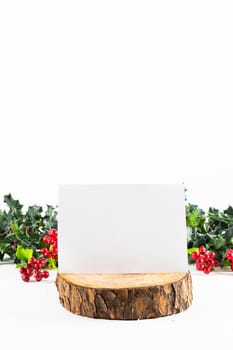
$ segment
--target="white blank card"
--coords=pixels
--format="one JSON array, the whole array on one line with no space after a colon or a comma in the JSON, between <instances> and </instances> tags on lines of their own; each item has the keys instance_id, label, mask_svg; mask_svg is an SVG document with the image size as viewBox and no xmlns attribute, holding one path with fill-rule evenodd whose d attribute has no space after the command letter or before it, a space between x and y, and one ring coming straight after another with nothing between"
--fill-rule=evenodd
<instances>
[{"instance_id":1,"label":"white blank card","mask_svg":"<svg viewBox=\"0 0 233 350\"><path fill-rule=\"evenodd\" d=\"M185 216L185 198L183 185L130 185L64 185L59 187L59 211L58 234L59 256L59 271L65 273L135 273L158 272L184 272L188 270Z\"/></svg>"}]
</instances>

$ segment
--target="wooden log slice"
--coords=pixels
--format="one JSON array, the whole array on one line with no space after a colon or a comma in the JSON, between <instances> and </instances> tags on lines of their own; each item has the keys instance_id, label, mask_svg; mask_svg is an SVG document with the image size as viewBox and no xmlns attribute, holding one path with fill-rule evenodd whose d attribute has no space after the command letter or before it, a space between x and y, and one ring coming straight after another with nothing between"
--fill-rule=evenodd
<instances>
[{"instance_id":1,"label":"wooden log slice","mask_svg":"<svg viewBox=\"0 0 233 350\"><path fill-rule=\"evenodd\" d=\"M95 318L100 318L120 320L130 320L154 318L175 314L185 310L192 304L192 283L190 271L185 273L157 273L135 274L57 274L56 285L58 290L60 302L66 309L75 314Z\"/></svg>"}]
</instances>

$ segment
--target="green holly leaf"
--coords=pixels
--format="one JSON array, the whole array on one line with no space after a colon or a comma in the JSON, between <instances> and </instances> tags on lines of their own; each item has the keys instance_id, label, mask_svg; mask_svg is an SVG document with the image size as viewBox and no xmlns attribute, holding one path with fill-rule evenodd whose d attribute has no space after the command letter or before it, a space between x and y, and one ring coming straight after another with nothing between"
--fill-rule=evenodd
<instances>
[{"instance_id":1,"label":"green holly leaf","mask_svg":"<svg viewBox=\"0 0 233 350\"><path fill-rule=\"evenodd\" d=\"M17 249L15 254L17 258L21 261L23 261L28 262L28 261L33 255L33 249L25 248L23 248L20 244L19 246L18 244Z\"/></svg>"},{"instance_id":2,"label":"green holly leaf","mask_svg":"<svg viewBox=\"0 0 233 350\"><path fill-rule=\"evenodd\" d=\"M189 248L187 251L190 256L193 252L198 252L199 250L199 248L197 247L191 247L193 248Z\"/></svg>"},{"instance_id":3,"label":"green holly leaf","mask_svg":"<svg viewBox=\"0 0 233 350\"><path fill-rule=\"evenodd\" d=\"M4 196L4 203L6 203L9 208L12 209L18 210L18 211L22 209L23 207L23 206L18 200L14 200L11 194L9 194Z\"/></svg>"},{"instance_id":4,"label":"green holly leaf","mask_svg":"<svg viewBox=\"0 0 233 350\"><path fill-rule=\"evenodd\" d=\"M48 269L53 270L53 269L57 269L57 265L55 259L51 258L49 258L48 261Z\"/></svg>"},{"instance_id":5,"label":"green holly leaf","mask_svg":"<svg viewBox=\"0 0 233 350\"><path fill-rule=\"evenodd\" d=\"M219 236L214 239L213 240L213 247L218 250L219 249L225 246L226 242L226 240L221 236Z\"/></svg>"},{"instance_id":6,"label":"green holly leaf","mask_svg":"<svg viewBox=\"0 0 233 350\"><path fill-rule=\"evenodd\" d=\"M20 263L22 264L18 264L17 263L16 268L20 268L25 266L25 263Z\"/></svg>"}]
</instances>

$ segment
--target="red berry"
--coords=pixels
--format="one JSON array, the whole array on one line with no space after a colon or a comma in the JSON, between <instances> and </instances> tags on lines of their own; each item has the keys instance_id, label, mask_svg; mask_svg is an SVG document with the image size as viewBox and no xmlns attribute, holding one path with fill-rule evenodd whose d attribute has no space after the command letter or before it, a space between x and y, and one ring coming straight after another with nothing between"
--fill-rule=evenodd
<instances>
[{"instance_id":1,"label":"red berry","mask_svg":"<svg viewBox=\"0 0 233 350\"><path fill-rule=\"evenodd\" d=\"M42 268L43 267L46 265L46 261L43 259L38 259L38 262Z\"/></svg>"},{"instance_id":2,"label":"red berry","mask_svg":"<svg viewBox=\"0 0 233 350\"><path fill-rule=\"evenodd\" d=\"M214 260L214 267L218 267L219 266L219 262L216 260Z\"/></svg>"},{"instance_id":3,"label":"red berry","mask_svg":"<svg viewBox=\"0 0 233 350\"><path fill-rule=\"evenodd\" d=\"M54 255L58 253L58 251L57 246L56 248L53 244L50 248L50 252L51 250L52 254L54 254Z\"/></svg>"},{"instance_id":4,"label":"red berry","mask_svg":"<svg viewBox=\"0 0 233 350\"><path fill-rule=\"evenodd\" d=\"M37 261L34 265L34 269L36 270L40 270L41 268L41 266L39 262Z\"/></svg>"},{"instance_id":5,"label":"red berry","mask_svg":"<svg viewBox=\"0 0 233 350\"><path fill-rule=\"evenodd\" d=\"M205 274L209 274L211 272L211 268L209 267L205 267L203 270L203 271Z\"/></svg>"},{"instance_id":6,"label":"red berry","mask_svg":"<svg viewBox=\"0 0 233 350\"><path fill-rule=\"evenodd\" d=\"M42 275L40 271L37 271L34 275L34 276L36 280L37 281L41 281L42 277Z\"/></svg>"},{"instance_id":7,"label":"red berry","mask_svg":"<svg viewBox=\"0 0 233 350\"><path fill-rule=\"evenodd\" d=\"M232 262L233 259L232 258L230 255L227 255L226 258L228 261Z\"/></svg>"},{"instance_id":8,"label":"red berry","mask_svg":"<svg viewBox=\"0 0 233 350\"><path fill-rule=\"evenodd\" d=\"M42 247L40 250L41 254L44 255L48 252L48 249L46 247Z\"/></svg>"},{"instance_id":9,"label":"red berry","mask_svg":"<svg viewBox=\"0 0 233 350\"><path fill-rule=\"evenodd\" d=\"M33 266L36 262L37 261L35 257L31 257L28 262L29 264Z\"/></svg>"},{"instance_id":10,"label":"red berry","mask_svg":"<svg viewBox=\"0 0 233 350\"><path fill-rule=\"evenodd\" d=\"M212 261L208 261L206 262L205 263L205 267L208 268L212 269L213 263Z\"/></svg>"},{"instance_id":11,"label":"red berry","mask_svg":"<svg viewBox=\"0 0 233 350\"><path fill-rule=\"evenodd\" d=\"M45 235L42 240L44 241L42 242L49 244L48 241L50 241L50 237L47 235Z\"/></svg>"},{"instance_id":12,"label":"red berry","mask_svg":"<svg viewBox=\"0 0 233 350\"><path fill-rule=\"evenodd\" d=\"M209 255L210 259L213 259L214 260L216 256L216 254L215 253L211 251L210 253L209 251Z\"/></svg>"},{"instance_id":13,"label":"red berry","mask_svg":"<svg viewBox=\"0 0 233 350\"><path fill-rule=\"evenodd\" d=\"M55 244L54 243L54 240L51 236L49 243L51 245Z\"/></svg>"},{"instance_id":14,"label":"red berry","mask_svg":"<svg viewBox=\"0 0 233 350\"><path fill-rule=\"evenodd\" d=\"M58 237L57 236L57 230L55 229L51 229L48 231L48 235L54 238Z\"/></svg>"},{"instance_id":15,"label":"red berry","mask_svg":"<svg viewBox=\"0 0 233 350\"><path fill-rule=\"evenodd\" d=\"M207 253L205 253L202 255L204 259L204 261L208 261L209 259L209 254Z\"/></svg>"},{"instance_id":16,"label":"red berry","mask_svg":"<svg viewBox=\"0 0 233 350\"><path fill-rule=\"evenodd\" d=\"M52 254L51 252L47 251L48 252L44 253L44 257L48 259L51 258Z\"/></svg>"},{"instance_id":17,"label":"red berry","mask_svg":"<svg viewBox=\"0 0 233 350\"><path fill-rule=\"evenodd\" d=\"M204 271L202 270L206 267L205 266L204 264L196 264L196 269L199 271Z\"/></svg>"},{"instance_id":18,"label":"red berry","mask_svg":"<svg viewBox=\"0 0 233 350\"><path fill-rule=\"evenodd\" d=\"M49 272L47 270L43 270L45 271L42 271L41 276L42 274L42 278L48 278L49 276Z\"/></svg>"},{"instance_id":19,"label":"red berry","mask_svg":"<svg viewBox=\"0 0 233 350\"><path fill-rule=\"evenodd\" d=\"M199 253L201 254L205 254L206 253L206 249L205 246L200 246L199 249Z\"/></svg>"},{"instance_id":20,"label":"red berry","mask_svg":"<svg viewBox=\"0 0 233 350\"><path fill-rule=\"evenodd\" d=\"M227 260L232 261L233 261L233 250L231 249L227 251L226 256Z\"/></svg>"},{"instance_id":21,"label":"red berry","mask_svg":"<svg viewBox=\"0 0 233 350\"><path fill-rule=\"evenodd\" d=\"M30 277L26 274L22 274L21 277L24 282L29 282L30 281Z\"/></svg>"},{"instance_id":22,"label":"red berry","mask_svg":"<svg viewBox=\"0 0 233 350\"><path fill-rule=\"evenodd\" d=\"M196 260L198 258L199 254L196 252L192 252L190 256L190 257L192 260Z\"/></svg>"},{"instance_id":23,"label":"red berry","mask_svg":"<svg viewBox=\"0 0 233 350\"><path fill-rule=\"evenodd\" d=\"M28 276L32 276L33 274L33 269L29 268L28 267L26 271Z\"/></svg>"},{"instance_id":24,"label":"red berry","mask_svg":"<svg viewBox=\"0 0 233 350\"><path fill-rule=\"evenodd\" d=\"M200 264L204 263L205 260L203 256L199 256L196 261L196 262Z\"/></svg>"},{"instance_id":25,"label":"red berry","mask_svg":"<svg viewBox=\"0 0 233 350\"><path fill-rule=\"evenodd\" d=\"M26 272L26 268L25 267L21 267L19 270L21 274L25 274Z\"/></svg>"}]
</instances>

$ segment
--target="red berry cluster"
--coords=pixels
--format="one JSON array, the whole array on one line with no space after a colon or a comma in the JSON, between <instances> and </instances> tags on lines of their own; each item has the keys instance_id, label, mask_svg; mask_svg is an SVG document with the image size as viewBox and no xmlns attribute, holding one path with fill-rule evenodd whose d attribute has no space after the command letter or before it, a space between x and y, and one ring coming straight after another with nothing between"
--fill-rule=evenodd
<instances>
[{"instance_id":1,"label":"red berry cluster","mask_svg":"<svg viewBox=\"0 0 233 350\"><path fill-rule=\"evenodd\" d=\"M28 263L25 264L25 266L20 268L21 277L24 282L29 282L31 277L35 277L33 278L37 281L41 281L43 277L44 278L48 278L49 276L49 272L46 270L41 271L42 268L46 265L46 261L43 259L37 259L34 257L33 257L29 259Z\"/></svg>"},{"instance_id":2,"label":"red berry cluster","mask_svg":"<svg viewBox=\"0 0 233 350\"><path fill-rule=\"evenodd\" d=\"M51 229L48 231L48 235L45 235L43 238L43 242L48 246L46 247L42 247L40 251L43 256L47 259L52 258L56 261L58 261L58 257L57 238L57 230L55 229Z\"/></svg>"},{"instance_id":3,"label":"red berry cluster","mask_svg":"<svg viewBox=\"0 0 233 350\"><path fill-rule=\"evenodd\" d=\"M44 245L40 250L39 258L34 257L34 256L29 259L28 262L23 265L20 269L21 277L24 282L29 282L32 276L36 281L40 281L44 278L49 278L49 272L44 268L46 267L51 268L51 259L55 263L52 268L57 265L58 258L57 237L57 229L51 229L48 231L48 235L43 236L42 240Z\"/></svg>"},{"instance_id":4,"label":"red berry cluster","mask_svg":"<svg viewBox=\"0 0 233 350\"><path fill-rule=\"evenodd\" d=\"M226 259L230 262L231 266L231 270L233 271L233 249L229 249L226 254Z\"/></svg>"},{"instance_id":5,"label":"red berry cluster","mask_svg":"<svg viewBox=\"0 0 233 350\"><path fill-rule=\"evenodd\" d=\"M209 274L214 268L215 267L219 266L219 262L215 259L215 253L211 251L207 252L205 246L200 246L198 252L195 252L191 253L190 258L195 261L196 261L196 268L198 271L202 271L206 274Z\"/></svg>"}]
</instances>

